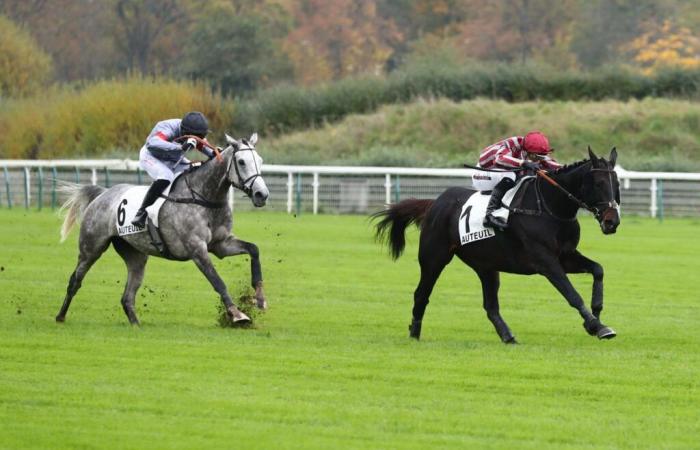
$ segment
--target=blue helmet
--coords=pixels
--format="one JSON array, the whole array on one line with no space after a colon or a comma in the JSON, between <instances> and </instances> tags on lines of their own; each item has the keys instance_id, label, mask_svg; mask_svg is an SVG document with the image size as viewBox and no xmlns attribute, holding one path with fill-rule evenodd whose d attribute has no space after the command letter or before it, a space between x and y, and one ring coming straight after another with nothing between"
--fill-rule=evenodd
<instances>
[{"instance_id":1,"label":"blue helmet","mask_svg":"<svg viewBox=\"0 0 700 450\"><path fill-rule=\"evenodd\" d=\"M183 118L181 122L181 131L183 135L193 135L204 138L208 132L208 122L204 115L201 112L193 111L187 113Z\"/></svg>"}]
</instances>

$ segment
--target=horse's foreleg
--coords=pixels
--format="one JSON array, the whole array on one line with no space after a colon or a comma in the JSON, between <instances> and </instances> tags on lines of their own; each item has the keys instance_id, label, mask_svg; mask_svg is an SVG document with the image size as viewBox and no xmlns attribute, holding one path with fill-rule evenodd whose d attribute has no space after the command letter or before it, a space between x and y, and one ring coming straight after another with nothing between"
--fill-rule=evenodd
<instances>
[{"instance_id":1,"label":"horse's foreleg","mask_svg":"<svg viewBox=\"0 0 700 450\"><path fill-rule=\"evenodd\" d=\"M224 282L216 271L207 252L206 248L200 248L192 254L192 259L200 270L205 276L219 295L226 308L228 314L234 322L241 322L250 321L249 317L238 309L233 303L226 286Z\"/></svg>"},{"instance_id":2,"label":"horse's foreleg","mask_svg":"<svg viewBox=\"0 0 700 450\"><path fill-rule=\"evenodd\" d=\"M550 282L566 299L573 308L577 309L584 320L584 327L589 334L599 337L601 339L613 338L616 334L612 329L602 324L599 319L592 314L585 306L583 300L571 283L566 274L562 266L556 261L551 261L548 269L542 272Z\"/></svg>"},{"instance_id":3,"label":"horse's foreleg","mask_svg":"<svg viewBox=\"0 0 700 450\"><path fill-rule=\"evenodd\" d=\"M483 303L483 307L486 312L488 318L494 326L499 336L504 343L513 344L518 343L507 325L501 316L499 308L498 292L500 284L500 279L499 272L495 271L478 271L477 273L482 283Z\"/></svg>"},{"instance_id":4,"label":"horse's foreleg","mask_svg":"<svg viewBox=\"0 0 700 450\"><path fill-rule=\"evenodd\" d=\"M258 248L255 244L238 239L233 236L229 236L223 241L221 241L212 246L212 252L219 258L243 254L247 254L250 256L251 272L251 284L255 291L255 295L258 308L263 309L267 309L267 302L263 290L262 272Z\"/></svg>"},{"instance_id":5,"label":"horse's foreleg","mask_svg":"<svg viewBox=\"0 0 700 450\"><path fill-rule=\"evenodd\" d=\"M139 325L139 321L136 314L135 307L135 296L140 286L144 276L145 271L145 267L148 257L147 255L136 250L120 239L115 239L113 244L116 251L123 259L127 267L128 272L126 285L122 297L121 301L123 309L129 321L133 325Z\"/></svg>"},{"instance_id":6,"label":"horse's foreleg","mask_svg":"<svg viewBox=\"0 0 700 450\"><path fill-rule=\"evenodd\" d=\"M598 263L584 256L577 251L565 254L560 257L562 265L567 273L590 273L593 277L593 282L591 306L592 312L595 317L599 318L603 307L603 283L604 271L602 266Z\"/></svg>"}]
</instances>

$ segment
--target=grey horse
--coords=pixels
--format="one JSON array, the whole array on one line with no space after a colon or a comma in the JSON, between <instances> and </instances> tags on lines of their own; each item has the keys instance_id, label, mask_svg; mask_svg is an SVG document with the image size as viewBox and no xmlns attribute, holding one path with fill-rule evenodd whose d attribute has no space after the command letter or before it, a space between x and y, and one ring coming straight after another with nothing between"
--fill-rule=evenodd
<instances>
[{"instance_id":1,"label":"grey horse","mask_svg":"<svg viewBox=\"0 0 700 450\"><path fill-rule=\"evenodd\" d=\"M257 208L265 205L269 192L261 175L262 159L255 149L258 134L253 134L249 140L242 139L238 141L226 135L228 145L219 156L184 174L177 178L168 196L172 201L166 201L160 209L158 221L162 239L168 250L167 258L178 260L192 260L209 281L220 297L232 322L245 322L251 319L235 306L224 282L213 266L209 252L220 258L242 254L250 254L252 281L258 308L265 309L267 304L263 291L262 274L258 248L255 244L238 239L231 235L232 212L226 200L231 185L246 193ZM116 185L109 189L97 186L70 184L64 189L69 196L62 209L67 211L61 232L62 242L77 221L81 220L78 263L70 278L63 304L56 318L56 322L63 322L71 302L89 269L111 244L127 265L128 276L121 302L130 324L139 324L135 309L135 295L142 282L148 256L164 256L153 244L148 232L117 236L117 218L119 203L123 193L133 186L125 184Z\"/></svg>"}]
</instances>

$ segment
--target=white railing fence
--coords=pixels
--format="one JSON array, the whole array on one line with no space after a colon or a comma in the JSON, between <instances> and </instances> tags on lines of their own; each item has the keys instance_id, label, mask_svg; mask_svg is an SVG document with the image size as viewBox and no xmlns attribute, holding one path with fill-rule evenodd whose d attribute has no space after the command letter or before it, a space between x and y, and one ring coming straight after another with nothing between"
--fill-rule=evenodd
<instances>
[{"instance_id":1,"label":"white railing fence","mask_svg":"<svg viewBox=\"0 0 700 450\"><path fill-rule=\"evenodd\" d=\"M379 210L386 204L412 197L421 198L434 198L450 186L471 186L472 169L445 169L423 168L314 166L265 165L262 171L271 194L266 209L299 214L303 212L320 213L366 213ZM0 208L24 207L29 208L58 207L63 200L56 188L58 180L109 186L120 183L145 184L150 182L149 176L139 169L137 160L0 160L3 183L0 187ZM616 171L621 182L622 214L659 216L700 216L700 173L650 172L634 172L618 167ZM252 204L240 193L231 193L230 200L236 209L253 209Z\"/></svg>"}]
</instances>

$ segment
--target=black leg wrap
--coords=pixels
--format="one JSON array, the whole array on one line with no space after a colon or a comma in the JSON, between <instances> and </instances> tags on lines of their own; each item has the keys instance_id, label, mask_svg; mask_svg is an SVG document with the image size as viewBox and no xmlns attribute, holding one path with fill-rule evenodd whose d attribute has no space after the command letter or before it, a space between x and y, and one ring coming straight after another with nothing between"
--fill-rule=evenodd
<instances>
[{"instance_id":1,"label":"black leg wrap","mask_svg":"<svg viewBox=\"0 0 700 450\"><path fill-rule=\"evenodd\" d=\"M599 329L603 327L602 323L596 318L592 319L584 322L583 325L588 334L592 336L596 336Z\"/></svg>"}]
</instances>

